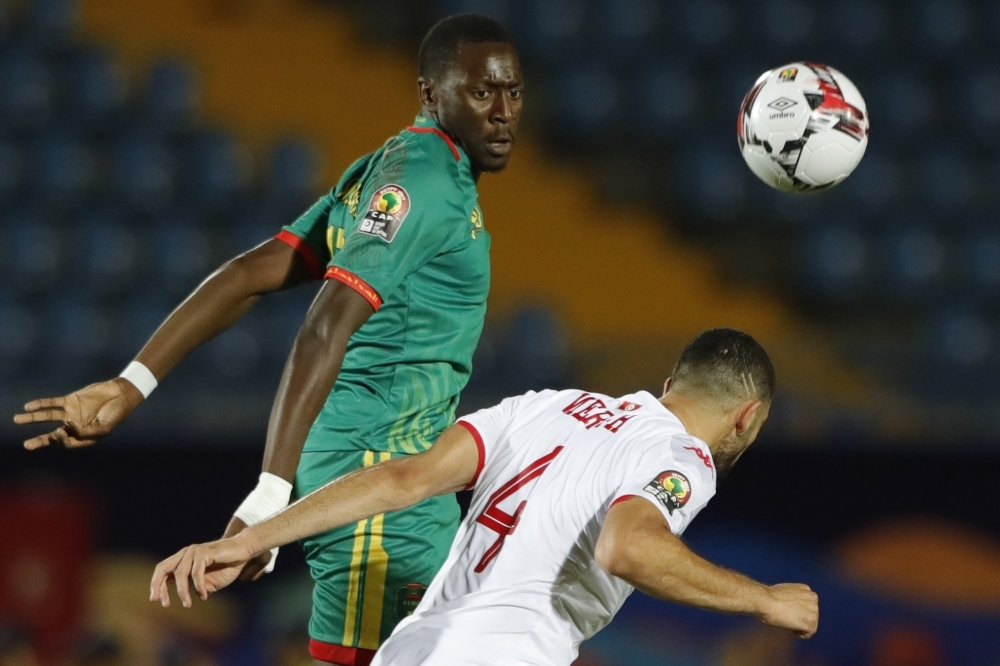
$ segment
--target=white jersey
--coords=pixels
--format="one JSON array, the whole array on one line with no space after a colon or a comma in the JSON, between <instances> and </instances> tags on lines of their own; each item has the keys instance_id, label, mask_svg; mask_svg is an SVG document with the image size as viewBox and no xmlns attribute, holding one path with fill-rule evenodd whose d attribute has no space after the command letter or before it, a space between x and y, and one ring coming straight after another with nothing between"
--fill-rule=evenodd
<instances>
[{"instance_id":1,"label":"white jersey","mask_svg":"<svg viewBox=\"0 0 1000 666\"><path fill-rule=\"evenodd\" d=\"M643 497L658 508L674 533L679 535L715 493L715 469L707 444L687 433L680 421L647 391L617 398L575 390L530 392L459 420L475 437L481 455L469 514L460 526L447 559L412 616L403 620L378 652L371 666L568 665L576 658L579 644L607 625L634 588L606 572L595 562L594 551L606 514L615 501L632 496Z\"/></svg>"}]
</instances>

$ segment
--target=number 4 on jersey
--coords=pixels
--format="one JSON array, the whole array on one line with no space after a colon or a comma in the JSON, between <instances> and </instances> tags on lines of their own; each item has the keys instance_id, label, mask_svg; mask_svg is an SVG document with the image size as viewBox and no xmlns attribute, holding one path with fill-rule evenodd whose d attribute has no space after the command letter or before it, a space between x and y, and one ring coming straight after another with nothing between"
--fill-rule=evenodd
<instances>
[{"instance_id":1,"label":"number 4 on jersey","mask_svg":"<svg viewBox=\"0 0 1000 666\"><path fill-rule=\"evenodd\" d=\"M498 538L487 550L474 570L477 574L483 572L488 565L499 553L507 536L513 534L528 500L522 500L511 515L500 508L499 504L529 483L539 478L564 447L558 446L548 454L535 461L496 491L489 499L486 509L477 517L476 522L498 533Z\"/></svg>"}]
</instances>

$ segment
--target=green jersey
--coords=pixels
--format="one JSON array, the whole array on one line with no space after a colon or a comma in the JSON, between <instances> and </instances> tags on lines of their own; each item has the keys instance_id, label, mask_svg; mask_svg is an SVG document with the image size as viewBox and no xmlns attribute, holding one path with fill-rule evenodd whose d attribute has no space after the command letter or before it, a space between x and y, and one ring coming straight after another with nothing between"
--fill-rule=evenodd
<instances>
[{"instance_id":1,"label":"green jersey","mask_svg":"<svg viewBox=\"0 0 1000 666\"><path fill-rule=\"evenodd\" d=\"M310 431L304 451L361 450L416 453L427 449L442 430L453 422L460 392L470 377L472 356L482 331L489 285L489 237L485 230L469 158L433 121L418 115L415 124L389 140L381 149L356 161L344 173L336 187L277 237L299 250L316 278L336 279L352 287L377 310L351 339L337 382Z\"/></svg>"}]
</instances>

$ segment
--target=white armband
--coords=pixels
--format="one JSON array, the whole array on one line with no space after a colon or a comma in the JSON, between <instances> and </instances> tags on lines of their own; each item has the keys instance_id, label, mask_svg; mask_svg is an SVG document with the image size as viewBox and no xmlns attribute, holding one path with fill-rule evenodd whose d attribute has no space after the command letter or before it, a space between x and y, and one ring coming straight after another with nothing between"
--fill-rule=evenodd
<instances>
[{"instance_id":1,"label":"white armband","mask_svg":"<svg viewBox=\"0 0 1000 666\"><path fill-rule=\"evenodd\" d=\"M157 379L149 369L143 364L137 361L133 361L121 372L120 377L130 382L143 394L144 398L148 397L158 385Z\"/></svg>"},{"instance_id":2,"label":"white armband","mask_svg":"<svg viewBox=\"0 0 1000 666\"><path fill-rule=\"evenodd\" d=\"M247 497L233 515L238 518L248 526L254 525L263 521L284 509L289 503L293 486L287 481L271 473L263 472L259 478L258 485ZM275 548L271 550L272 556L264 571L268 573L273 571L279 548Z\"/></svg>"}]
</instances>

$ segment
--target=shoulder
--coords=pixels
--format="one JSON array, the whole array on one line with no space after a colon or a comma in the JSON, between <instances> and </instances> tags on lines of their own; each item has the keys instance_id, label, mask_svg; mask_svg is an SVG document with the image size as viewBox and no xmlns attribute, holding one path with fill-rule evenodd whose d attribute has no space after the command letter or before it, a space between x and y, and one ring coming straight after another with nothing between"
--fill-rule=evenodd
<instances>
[{"instance_id":1,"label":"shoulder","mask_svg":"<svg viewBox=\"0 0 1000 666\"><path fill-rule=\"evenodd\" d=\"M399 164L403 185L417 191L431 191L437 197L444 197L465 204L476 196L476 185L468 170L466 162L461 160L458 149L444 133L426 128L413 128L405 131L389 142L383 159L388 163Z\"/></svg>"},{"instance_id":2,"label":"shoulder","mask_svg":"<svg viewBox=\"0 0 1000 666\"><path fill-rule=\"evenodd\" d=\"M685 433L672 436L669 443L670 457L682 471L688 473L693 481L697 480L701 485L710 488L714 494L717 474L710 450L704 441Z\"/></svg>"}]
</instances>

